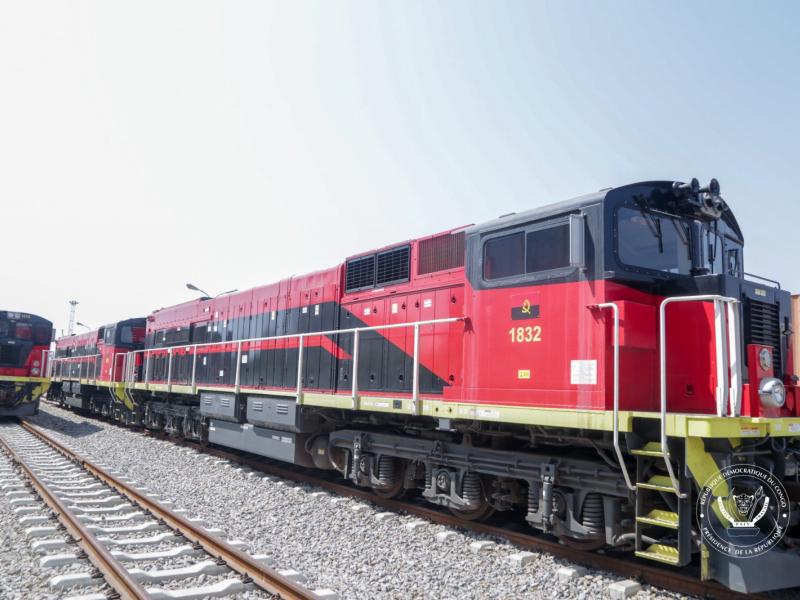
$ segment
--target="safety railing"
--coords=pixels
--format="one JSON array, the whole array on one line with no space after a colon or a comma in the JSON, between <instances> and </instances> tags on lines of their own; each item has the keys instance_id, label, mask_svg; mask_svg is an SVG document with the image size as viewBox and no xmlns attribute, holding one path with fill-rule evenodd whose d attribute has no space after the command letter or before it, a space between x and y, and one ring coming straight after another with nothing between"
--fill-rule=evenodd
<instances>
[{"instance_id":1,"label":"safety railing","mask_svg":"<svg viewBox=\"0 0 800 600\"><path fill-rule=\"evenodd\" d=\"M101 354L90 355L55 358L50 358L48 366L48 377L54 378L71 379L75 378L88 380L96 382L98 373L98 359L101 359ZM77 375L73 374L73 366L78 364Z\"/></svg>"},{"instance_id":2,"label":"safety railing","mask_svg":"<svg viewBox=\"0 0 800 600\"><path fill-rule=\"evenodd\" d=\"M741 413L742 371L740 318L737 299L718 295L696 295L666 298L661 302L659 315L660 395L660 428L661 448L672 485L676 491L680 490L669 456L666 427L667 411L667 365L666 342L666 309L669 304L692 302L714 302L716 362L717 373L716 410L718 417L738 417ZM680 497L686 497L685 492L679 492ZM725 408L729 403L728 414Z\"/></svg>"},{"instance_id":3,"label":"safety railing","mask_svg":"<svg viewBox=\"0 0 800 600\"><path fill-rule=\"evenodd\" d=\"M613 302L608 302L589 306L590 309L611 309L613 312L613 445L615 453L627 486L631 490L637 489L632 483L625 463L619 442L619 378L620 356L619 325L619 308L617 304Z\"/></svg>"},{"instance_id":4,"label":"safety railing","mask_svg":"<svg viewBox=\"0 0 800 600\"><path fill-rule=\"evenodd\" d=\"M49 377L50 361L49 363L50 354L50 350L43 349L41 353L41 360L39 366L39 372L41 377Z\"/></svg>"},{"instance_id":5,"label":"safety railing","mask_svg":"<svg viewBox=\"0 0 800 600\"><path fill-rule=\"evenodd\" d=\"M191 378L188 382L193 394L197 392L197 365L198 349L216 347L230 347L236 345L236 365L233 388L238 393L241 388L241 370L243 346L260 343L297 340L298 347L297 370L297 377L294 391L298 404L303 405L304 380L305 341L310 338L353 334L351 386L351 406L354 410L358 406L359 392L358 380L360 349L360 337L363 332L413 328L412 399L412 414L416 415L420 414L419 380L420 346L420 331L421 327L449 324L466 320L463 316L404 323L400 323L363 327L254 338L231 341L222 341L137 350L126 353L123 363L123 381L128 388L136 383L143 383L146 389L151 385L150 376L152 356L167 356L167 381L158 385L166 385L166 391L171 392L174 385L178 385L173 380L173 364L176 350L182 350L184 355L188 354L192 356ZM144 375L139 382L137 372L139 367L144 367ZM137 364L137 355L143 356L141 362Z\"/></svg>"}]
</instances>

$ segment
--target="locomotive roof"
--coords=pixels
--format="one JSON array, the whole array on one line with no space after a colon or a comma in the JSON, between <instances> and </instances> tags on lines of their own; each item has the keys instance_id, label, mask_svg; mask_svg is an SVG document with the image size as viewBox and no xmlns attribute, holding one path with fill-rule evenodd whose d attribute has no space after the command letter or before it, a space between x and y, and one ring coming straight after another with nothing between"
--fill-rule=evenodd
<instances>
[{"instance_id":1,"label":"locomotive roof","mask_svg":"<svg viewBox=\"0 0 800 600\"><path fill-rule=\"evenodd\" d=\"M548 217L553 215L575 211L587 206L601 202L612 188L583 195L567 200L538 207L521 212L508 214L470 227L466 230L468 235L477 232L484 232L513 226Z\"/></svg>"},{"instance_id":2,"label":"locomotive roof","mask_svg":"<svg viewBox=\"0 0 800 600\"><path fill-rule=\"evenodd\" d=\"M513 213L470 227L465 231L469 234L507 228L556 215L577 211L587 206L604 202L609 193L614 191L643 186L651 186L655 188L672 188L674 181L648 181L629 184L615 188L611 187L563 201L545 205L518 213ZM726 207L721 218L737 235L743 242L742 232L730 208Z\"/></svg>"},{"instance_id":3,"label":"locomotive roof","mask_svg":"<svg viewBox=\"0 0 800 600\"><path fill-rule=\"evenodd\" d=\"M46 323L51 324L50 321L40 316L29 313L13 311L0 310L0 319L4 319L22 321L29 321L35 323Z\"/></svg>"}]
</instances>

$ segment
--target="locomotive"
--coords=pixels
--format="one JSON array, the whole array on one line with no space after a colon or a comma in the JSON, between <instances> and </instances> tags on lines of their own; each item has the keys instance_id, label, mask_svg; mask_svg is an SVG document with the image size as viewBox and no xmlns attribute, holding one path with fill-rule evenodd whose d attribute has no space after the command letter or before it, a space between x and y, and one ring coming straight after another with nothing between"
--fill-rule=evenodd
<instances>
[{"instance_id":1,"label":"locomotive","mask_svg":"<svg viewBox=\"0 0 800 600\"><path fill-rule=\"evenodd\" d=\"M26 313L11 311L0 311L0 416L8 416L21 417L36 414L40 397L46 392L49 386L49 381L45 376L52 337L52 323L41 317Z\"/></svg>"},{"instance_id":2,"label":"locomotive","mask_svg":"<svg viewBox=\"0 0 800 600\"><path fill-rule=\"evenodd\" d=\"M702 575L738 591L752 592L800 586L799 514L800 396L793 364L799 350L792 334L791 296L776 283L744 273L744 236L715 179L705 187L696 180L643 182L599 191L571 200L358 254L331 268L215 298L204 297L58 341L50 370L55 395L65 404L106 414L120 421L300 465L335 470L356 485L390 498L414 493L467 519L485 519L497 511L514 511L531 526L580 548L624 551L678 568L698 564ZM786 492L781 504L752 497L762 508L758 522L729 520L732 505L751 498L729 479L713 484L715 503L706 511L696 511L712 477L734 466L765 470ZM780 532L766 552L732 551L745 528L751 534ZM722 540L713 544L703 522Z\"/></svg>"}]
</instances>

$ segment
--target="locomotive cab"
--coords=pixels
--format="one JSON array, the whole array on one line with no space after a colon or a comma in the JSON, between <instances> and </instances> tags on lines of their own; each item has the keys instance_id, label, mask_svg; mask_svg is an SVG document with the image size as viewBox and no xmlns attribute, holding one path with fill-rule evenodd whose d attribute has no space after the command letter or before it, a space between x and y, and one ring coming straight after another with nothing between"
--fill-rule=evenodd
<instances>
[{"instance_id":1,"label":"locomotive cab","mask_svg":"<svg viewBox=\"0 0 800 600\"><path fill-rule=\"evenodd\" d=\"M606 247L604 277L609 281L649 295L659 303L665 298L693 296L716 296L732 300L728 317L736 322L723 335L715 332L715 307L709 302L674 304L664 311L667 361L668 409L675 412L721 413L716 394L722 374L719 367L731 371L731 366L716 363L739 356L741 375L736 381L741 388L730 393L737 406L723 407L726 416L796 416L796 381L790 358L791 296L776 282L744 273L743 235L733 214L719 194L719 184L714 180L702 190L694 179L690 184L639 184L610 191L606 199L606 234L611 242ZM720 345L728 346L726 354L717 352Z\"/></svg>"},{"instance_id":2,"label":"locomotive cab","mask_svg":"<svg viewBox=\"0 0 800 600\"><path fill-rule=\"evenodd\" d=\"M36 413L39 398L47 389L48 385L44 373L46 369L52 334L52 323L40 317L25 313L6 311L0 311L0 416L24 416Z\"/></svg>"}]
</instances>

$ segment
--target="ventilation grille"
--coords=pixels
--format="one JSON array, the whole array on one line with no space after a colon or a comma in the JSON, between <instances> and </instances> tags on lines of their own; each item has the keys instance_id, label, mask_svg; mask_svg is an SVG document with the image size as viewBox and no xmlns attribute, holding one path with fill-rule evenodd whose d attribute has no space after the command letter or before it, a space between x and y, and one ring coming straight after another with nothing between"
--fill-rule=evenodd
<instances>
[{"instance_id":1,"label":"ventilation grille","mask_svg":"<svg viewBox=\"0 0 800 600\"><path fill-rule=\"evenodd\" d=\"M376 286L384 285L406 281L409 279L410 245L382 252L377 255L377 269Z\"/></svg>"},{"instance_id":2,"label":"ventilation grille","mask_svg":"<svg viewBox=\"0 0 800 600\"><path fill-rule=\"evenodd\" d=\"M774 351L773 363L775 367L775 372L778 376L782 375L781 348L781 340L779 310L778 305L749 300L746 318L746 343L763 345L772 347Z\"/></svg>"},{"instance_id":3,"label":"ventilation grille","mask_svg":"<svg viewBox=\"0 0 800 600\"><path fill-rule=\"evenodd\" d=\"M438 271L463 267L465 262L465 234L463 231L455 234L445 234L419 242L418 275L422 275Z\"/></svg>"},{"instance_id":4,"label":"ventilation grille","mask_svg":"<svg viewBox=\"0 0 800 600\"><path fill-rule=\"evenodd\" d=\"M346 291L349 292L374 286L375 278L375 255L353 259L347 262L346 283Z\"/></svg>"}]
</instances>

